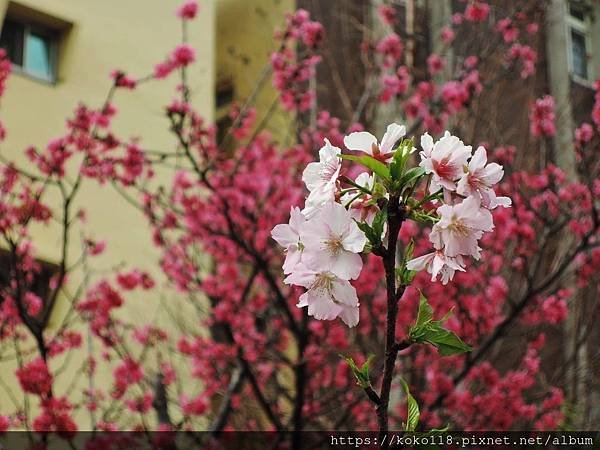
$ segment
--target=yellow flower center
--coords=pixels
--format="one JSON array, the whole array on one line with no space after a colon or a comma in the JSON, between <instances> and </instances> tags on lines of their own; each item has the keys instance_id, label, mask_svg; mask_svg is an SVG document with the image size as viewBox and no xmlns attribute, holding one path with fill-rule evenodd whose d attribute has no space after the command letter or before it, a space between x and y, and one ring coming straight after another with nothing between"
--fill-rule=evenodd
<instances>
[{"instance_id":1,"label":"yellow flower center","mask_svg":"<svg viewBox=\"0 0 600 450\"><path fill-rule=\"evenodd\" d=\"M457 219L454 216L453 219L448 228L454 233L462 237L465 237L469 235L470 231L469 227L465 225L462 221Z\"/></svg>"},{"instance_id":2,"label":"yellow flower center","mask_svg":"<svg viewBox=\"0 0 600 450\"><path fill-rule=\"evenodd\" d=\"M328 252L335 256L339 255L343 250L343 245L342 241L341 236L337 236L333 235L328 238L328 239L324 241L325 246Z\"/></svg>"}]
</instances>

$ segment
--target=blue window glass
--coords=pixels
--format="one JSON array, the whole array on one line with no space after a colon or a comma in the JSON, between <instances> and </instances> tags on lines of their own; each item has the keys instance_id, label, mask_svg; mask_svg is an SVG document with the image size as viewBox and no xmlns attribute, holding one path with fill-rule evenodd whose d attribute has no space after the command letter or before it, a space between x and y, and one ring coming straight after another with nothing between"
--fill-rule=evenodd
<instances>
[{"instance_id":1,"label":"blue window glass","mask_svg":"<svg viewBox=\"0 0 600 450\"><path fill-rule=\"evenodd\" d=\"M48 38L32 32L27 35L26 41L25 60L24 67L27 72L45 79L52 79L52 65L51 44Z\"/></svg>"},{"instance_id":2,"label":"blue window glass","mask_svg":"<svg viewBox=\"0 0 600 450\"><path fill-rule=\"evenodd\" d=\"M571 30L572 59L573 70L574 74L584 79L588 79L588 68L586 39L584 35L574 30Z\"/></svg>"}]
</instances>

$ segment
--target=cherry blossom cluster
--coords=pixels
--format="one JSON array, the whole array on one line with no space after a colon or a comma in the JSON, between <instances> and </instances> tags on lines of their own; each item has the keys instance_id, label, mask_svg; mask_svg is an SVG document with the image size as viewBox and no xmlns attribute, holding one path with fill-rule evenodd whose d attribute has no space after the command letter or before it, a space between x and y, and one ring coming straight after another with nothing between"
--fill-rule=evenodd
<instances>
[{"instance_id":1,"label":"cherry blossom cluster","mask_svg":"<svg viewBox=\"0 0 600 450\"><path fill-rule=\"evenodd\" d=\"M507 60L510 62L520 61L522 68L520 74L521 78L525 79L531 77L535 72L535 66L538 57L536 51L530 46L517 43L511 46L507 53Z\"/></svg>"},{"instance_id":2,"label":"cherry blossom cluster","mask_svg":"<svg viewBox=\"0 0 600 450\"><path fill-rule=\"evenodd\" d=\"M11 72L12 65L10 61L7 56L6 49L0 49L0 97L4 94L6 87L6 82Z\"/></svg>"},{"instance_id":3,"label":"cherry blossom cluster","mask_svg":"<svg viewBox=\"0 0 600 450\"><path fill-rule=\"evenodd\" d=\"M339 316L350 328L359 322L358 297L350 281L358 278L363 264L360 256L369 240L359 226L363 222L369 226L373 225L382 203L377 200L388 195L380 184L376 184L377 176L366 172L359 174L348 189L341 189L342 151L325 139L325 144L319 151L319 162L308 163L302 178L309 192L303 210L292 208L289 223L277 225L272 231L272 237L287 251L283 268L286 283L301 286L307 289L298 302L298 307L308 307L308 314L320 320L331 320ZM496 163L487 163L486 148L480 147L474 152L459 139L447 133L436 143L427 132L421 139L422 152L420 166L429 177L429 193L443 202L436 209L435 223L429 237L436 251L407 262L409 270L419 271L426 268L434 281L440 275L444 285L453 278L455 271L465 271L465 257L480 258L481 250L477 243L484 233L493 230L492 210L499 206L508 207L511 203L508 197L496 196L493 188L503 176L503 167ZM380 142L369 132L354 132L344 138L344 144L348 150L366 153L370 161L387 164L396 158L396 152L413 152L412 143L406 151L395 145L405 136L405 126L391 124ZM386 232L382 223L378 235Z\"/></svg>"},{"instance_id":4,"label":"cherry blossom cluster","mask_svg":"<svg viewBox=\"0 0 600 450\"><path fill-rule=\"evenodd\" d=\"M588 150L596 140L600 133L600 78L594 84L594 88L595 92L594 97L594 103L592 110L591 118L590 122L583 122L577 127L574 133L574 141L577 159L580 163L584 163L593 157Z\"/></svg>"},{"instance_id":5,"label":"cherry blossom cluster","mask_svg":"<svg viewBox=\"0 0 600 450\"><path fill-rule=\"evenodd\" d=\"M533 136L540 137L546 136L549 137L554 136L556 132L555 121L555 102L553 97L549 95L544 96L544 97L537 99L531 107L529 115L530 125L530 131Z\"/></svg>"},{"instance_id":6,"label":"cherry blossom cluster","mask_svg":"<svg viewBox=\"0 0 600 450\"><path fill-rule=\"evenodd\" d=\"M355 221L373 222L374 212L377 208L372 199L372 195L358 199L356 193L342 192L338 180L341 169L341 149L332 145L326 138L325 144L319 151L319 162L309 163L301 176L309 192L304 209L292 208L289 224L277 225L272 232L273 238L286 249L287 255L282 269L287 276L285 283L306 287L308 291L300 297L298 307L308 307L308 314L320 320L331 320L339 316L351 328L359 322L359 304L356 291L349 281L358 278L363 264L360 255L368 240ZM405 135L405 126L391 124L381 142L368 132L354 132L344 138L344 144L348 149L364 152L376 160L387 161L393 156L394 144ZM356 184L370 193L373 188L374 178L363 172L355 180Z\"/></svg>"},{"instance_id":7,"label":"cherry blossom cluster","mask_svg":"<svg viewBox=\"0 0 600 450\"><path fill-rule=\"evenodd\" d=\"M481 250L478 244L484 233L493 230L492 210L499 206L510 207L511 201L508 197L496 196L494 187L501 179L504 173L502 166L496 163L487 163L487 151L481 145L473 154L471 146L467 146L458 138L447 132L437 143L426 133L421 140L422 149L420 165L431 178L429 189L431 194L442 192L443 204L436 209L439 219L434 225L429 238L435 249L434 252L409 261L406 266L412 270L427 270L432 276L432 282L440 276L444 285L453 278L456 271L465 271L465 258L470 256L476 260L481 258Z\"/></svg>"},{"instance_id":8,"label":"cherry blossom cluster","mask_svg":"<svg viewBox=\"0 0 600 450\"><path fill-rule=\"evenodd\" d=\"M67 133L51 141L44 148L28 147L25 152L28 158L38 169L42 174L57 178L63 178L68 161L75 159L82 161L80 169L85 177L93 178L102 183L115 178L125 185L129 185L135 180L143 176L152 177L153 173L145 165L146 156L135 140L128 142L121 142L112 132L108 131L112 120L117 113L117 109L110 102L102 108L95 110L82 104L77 107L72 118L67 121Z\"/></svg>"},{"instance_id":9,"label":"cherry blossom cluster","mask_svg":"<svg viewBox=\"0 0 600 450\"><path fill-rule=\"evenodd\" d=\"M425 128L439 135L447 127L449 118L465 110L476 95L480 94L483 88L478 67L478 57L465 54L463 70L457 73L456 77L441 84L428 79L411 84L411 71L403 64L404 46L401 37L392 32L371 45L367 42L362 44L363 53L371 50L379 57L377 67L381 71L379 99L383 102L388 102L406 97L403 102L404 110L408 119L420 119ZM489 21L502 40L498 47L504 54L507 71L518 62L522 78L528 78L534 74L538 55L530 38L537 33L539 27L535 20L535 8L527 11L520 10L511 15L497 19L498 10L491 14L492 8L489 2L479 0L473 1L465 1L465 11L455 13L450 24L442 29L440 37L447 47L453 43L458 33L464 32L459 26L476 26ZM429 75L432 79L445 68L447 64L443 48L441 54L430 54L426 60ZM388 23L395 12L394 6L385 5L380 8L379 14L382 22Z\"/></svg>"},{"instance_id":10,"label":"cherry blossom cluster","mask_svg":"<svg viewBox=\"0 0 600 450\"><path fill-rule=\"evenodd\" d=\"M137 82L136 80L128 75L124 71L114 69L110 74L110 76L114 81L115 87L128 89L132 90L136 88Z\"/></svg>"},{"instance_id":11,"label":"cherry blossom cluster","mask_svg":"<svg viewBox=\"0 0 600 450\"><path fill-rule=\"evenodd\" d=\"M539 29L539 25L534 19L534 10L527 12L519 10L512 15L498 19L493 24L493 29L501 36L503 44L511 44L504 55L509 66L519 62L521 66L520 76L524 79L531 77L535 73L538 56L537 52L527 38L535 35ZM468 3L463 13L458 12L452 15L451 25L442 28L441 35L442 41L448 46L455 40L458 26L467 23L479 23L488 21L491 9L490 4L481 0L469 1L463 0Z\"/></svg>"},{"instance_id":12,"label":"cherry blossom cluster","mask_svg":"<svg viewBox=\"0 0 600 450\"><path fill-rule=\"evenodd\" d=\"M487 2L478 0L469 1L464 13L464 18L469 21L478 22L483 22L487 20L490 10L490 6Z\"/></svg>"},{"instance_id":13,"label":"cherry blossom cluster","mask_svg":"<svg viewBox=\"0 0 600 450\"><path fill-rule=\"evenodd\" d=\"M198 10L198 5L196 0L186 0L176 11L176 16L184 20L190 20L195 18L197 14Z\"/></svg>"},{"instance_id":14,"label":"cherry blossom cluster","mask_svg":"<svg viewBox=\"0 0 600 450\"><path fill-rule=\"evenodd\" d=\"M311 107L315 95L304 87L315 72L315 67L321 59L316 53L322 43L324 36L324 29L320 23L310 20L310 15L307 11L300 9L293 14L289 14L286 18L286 26L284 30L277 32L275 36L281 43L280 48L271 54L271 64L273 71L273 84L280 93L280 101L286 110L306 111ZM296 47L299 42L303 44L304 50L298 52Z\"/></svg>"},{"instance_id":15,"label":"cherry blossom cluster","mask_svg":"<svg viewBox=\"0 0 600 450\"><path fill-rule=\"evenodd\" d=\"M190 44L180 44L175 48L165 60L157 64L154 69L154 77L158 79L166 78L172 72L177 69L187 66L195 61L195 50Z\"/></svg>"}]
</instances>

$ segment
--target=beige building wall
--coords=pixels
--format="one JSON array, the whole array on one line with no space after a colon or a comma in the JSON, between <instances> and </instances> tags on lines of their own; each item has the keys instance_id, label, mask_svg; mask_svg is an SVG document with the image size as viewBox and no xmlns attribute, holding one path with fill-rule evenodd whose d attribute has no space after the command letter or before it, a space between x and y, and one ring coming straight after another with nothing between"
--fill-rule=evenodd
<instances>
[{"instance_id":1,"label":"beige building wall","mask_svg":"<svg viewBox=\"0 0 600 450\"><path fill-rule=\"evenodd\" d=\"M42 146L65 131L65 119L70 116L80 100L93 107L102 106L110 85L109 73L112 69L119 68L137 77L151 73L154 65L166 56L180 41L181 25L173 14L180 0L149 1L145 0L24 0L17 2L73 24L70 31L64 31L59 51L57 83L51 84L15 72L10 78L7 91L1 101L1 116L8 130L7 140L1 145L2 154L28 164L21 156L28 145ZM145 264L156 255L149 244L147 227L143 227L138 214L123 202L118 200L110 189L89 186L82 197L89 210L89 229L98 231L98 238L110 231L111 245L106 256L112 261L121 256L132 264ZM140 145L160 149L173 149L173 139L167 132L169 123L161 108L174 98L178 75L174 74L166 81L152 81L131 92L119 89L114 100L119 112L113 127L121 137L133 136L142 138ZM199 16L190 26L190 40L197 50L197 62L190 68L190 83L193 89L194 105L210 120L213 112L214 9L212 3L203 1ZM57 243L52 233L41 232L36 241L40 254L51 260L56 257ZM8 1L0 0L0 12L4 14Z\"/></svg>"},{"instance_id":2,"label":"beige building wall","mask_svg":"<svg viewBox=\"0 0 600 450\"><path fill-rule=\"evenodd\" d=\"M2 157L15 161L25 168L32 168L22 152L28 145L42 146L65 132L65 118L70 117L79 101L96 108L103 104L111 83L109 72L117 67L138 78L152 73L154 65L162 60L181 40L181 22L173 13L182 0L20 0L10 4L11 11L32 9L36 11L35 18L44 22L54 18L64 29L61 34L58 57L58 76L55 84L42 81L15 70L9 79L7 90L1 101L0 116L8 131L6 141L0 144ZM168 289L157 264L159 253L151 243L150 230L141 213L133 208L109 185L101 186L87 179L74 208L84 207L87 211L86 233L97 239L107 239L108 247L104 254L91 261L94 270L103 271L124 263L129 267L138 267L153 274L159 283L159 289L151 296L143 295L131 296L122 314L135 325L150 323L159 316L165 326L172 319L161 308L161 298L178 301ZM162 109L176 96L177 72L165 81L149 81L134 91L118 90L113 101L119 112L112 126L119 138L139 137L143 148L170 150L174 148L174 138L168 132L168 121ZM212 120L214 111L215 6L212 0L202 0L198 18L189 25L189 41L197 49L197 62L189 68L189 80L192 91L192 103L208 120ZM54 263L60 256L60 228L52 226L34 228L33 239L40 258ZM73 357L66 371L57 378L57 395L62 395L81 368L81 364L88 351L84 327L82 353ZM16 395L20 392L14 374L14 365L2 361L1 378ZM112 368L100 366L94 385L109 391ZM12 413L15 409L4 390L0 387L0 413ZM75 241L69 256L72 264L80 253L79 234L76 229L72 237ZM56 326L67 306L63 300L57 307L50 326ZM75 289L82 277L80 271L70 277L69 289ZM89 427L90 419L86 413L76 418L82 428ZM0 16L2 20L9 6L8 0L0 0ZM52 192L45 200L54 205L59 201L58 192ZM88 386L84 376L74 388L80 390ZM58 359L52 360L51 369L56 370L62 362ZM96 341L95 356L101 361L99 345ZM169 173L161 173L158 178L168 179Z\"/></svg>"},{"instance_id":3,"label":"beige building wall","mask_svg":"<svg viewBox=\"0 0 600 450\"><path fill-rule=\"evenodd\" d=\"M65 122L80 101L97 108L104 102L111 82L109 75L112 69L120 69L136 77L146 76L181 41L181 23L173 14L183 0L0 0L0 20L10 10L36 10L36 19L63 27L59 48L57 81L54 85L15 71L9 79L6 93L0 101L0 117L8 130L7 139L0 144L0 155L26 167L32 167L22 152L30 145L43 147L48 141L65 133ZM198 18L189 25L189 41L197 50L197 61L189 70L189 83L192 90L192 104L210 121L216 119L215 94L217 80L229 80L233 88L235 101L241 104L250 97L259 111L258 121L269 115L269 129L280 139L289 134L290 117L274 106L276 95L267 68L269 55L277 46L272 31L283 26L283 14L294 9L292 0L201 0ZM128 322L138 325L155 322L175 335L178 322L196 327L198 315L183 307L185 300L169 289L157 265L159 254L152 243L146 220L108 185L102 186L88 179L79 195L76 207L86 207L88 219L85 229L88 236L109 241L105 253L91 261L94 270L104 271L122 264L148 271L158 280L159 288L150 295L127 295L131 299L121 313ZM174 138L168 132L168 122L162 108L174 98L178 77L175 73L166 81L151 81L132 91L118 90L113 101L119 112L112 126L120 138L139 137L142 148L169 150L174 149ZM56 262L60 254L60 229L55 226L34 228L33 237L40 259ZM88 349L86 328L81 328L85 343L56 381L56 395L69 394L65 390L80 370L82 361L91 350L100 361L100 349L97 340L93 349ZM20 393L14 374L15 366L0 360L0 379L16 394ZM112 365L100 365L94 380L94 386L110 391ZM13 413L14 407L0 385L0 413ZM50 326L56 326L68 306L64 301L59 304ZM90 414L83 412L75 417L81 429L91 426ZM191 396L199 387L197 381L185 382L183 391ZM69 288L74 289L82 278L82 271L71 276ZM86 377L81 377L73 389L80 391L89 386ZM73 261L80 255L80 247L74 244L69 258ZM57 206L60 197L55 191L45 200ZM50 363L54 371L64 362L58 357ZM169 173L158 173L158 180L169 180ZM262 81L260 88L255 92L256 85ZM176 419L178 411L170 411ZM72 237L78 238L77 229Z\"/></svg>"},{"instance_id":4,"label":"beige building wall","mask_svg":"<svg viewBox=\"0 0 600 450\"><path fill-rule=\"evenodd\" d=\"M269 67L269 55L279 47L279 42L274 39L274 31L283 29L285 24L285 14L295 10L295 0L217 0L216 78L217 84L233 86L234 101L240 105L249 100L257 109L257 125L264 123L275 139L285 143L295 136L290 128L292 117L282 111L277 102L277 93L273 87ZM216 112L221 117L226 110Z\"/></svg>"}]
</instances>

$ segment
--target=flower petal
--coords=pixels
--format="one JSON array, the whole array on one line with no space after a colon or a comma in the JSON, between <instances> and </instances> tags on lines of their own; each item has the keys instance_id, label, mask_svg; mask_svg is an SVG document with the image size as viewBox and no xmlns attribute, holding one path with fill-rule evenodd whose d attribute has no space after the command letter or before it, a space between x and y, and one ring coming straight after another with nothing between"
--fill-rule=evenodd
<instances>
[{"instance_id":1,"label":"flower petal","mask_svg":"<svg viewBox=\"0 0 600 450\"><path fill-rule=\"evenodd\" d=\"M420 271L426 268L427 266L435 256L434 252L427 254L407 261L406 266L407 269L413 271Z\"/></svg>"},{"instance_id":2,"label":"flower petal","mask_svg":"<svg viewBox=\"0 0 600 450\"><path fill-rule=\"evenodd\" d=\"M421 157L424 158L428 158L431 156L431 152L434 146L434 142L432 137L427 132L421 136L421 146L423 150L423 152L421 152Z\"/></svg>"},{"instance_id":3,"label":"flower petal","mask_svg":"<svg viewBox=\"0 0 600 450\"><path fill-rule=\"evenodd\" d=\"M359 321L359 307L348 307L342 306L342 310L339 316L340 316L343 321L347 326L351 328L357 325Z\"/></svg>"},{"instance_id":4,"label":"flower petal","mask_svg":"<svg viewBox=\"0 0 600 450\"><path fill-rule=\"evenodd\" d=\"M487 154L485 149L483 146L479 146L473 155L470 161L468 166L471 173L476 173L474 172L478 170L484 168L487 162Z\"/></svg>"},{"instance_id":5,"label":"flower petal","mask_svg":"<svg viewBox=\"0 0 600 450\"><path fill-rule=\"evenodd\" d=\"M294 231L290 225L286 224L279 224L274 227L271 232L271 236L277 243L283 247L288 248L290 245L297 244L299 240L299 235Z\"/></svg>"},{"instance_id":6,"label":"flower petal","mask_svg":"<svg viewBox=\"0 0 600 450\"><path fill-rule=\"evenodd\" d=\"M400 125L393 123L388 125L387 129L381 141L380 145L380 149L381 153L385 154L391 152L395 143L406 134L406 129L404 125Z\"/></svg>"},{"instance_id":7,"label":"flower petal","mask_svg":"<svg viewBox=\"0 0 600 450\"><path fill-rule=\"evenodd\" d=\"M335 301L351 307L357 307L359 303L356 290L348 281L342 280L337 280L333 282L332 291L332 296Z\"/></svg>"},{"instance_id":8,"label":"flower petal","mask_svg":"<svg viewBox=\"0 0 600 450\"><path fill-rule=\"evenodd\" d=\"M359 254L347 252L342 252L330 263L329 270L341 279L345 280L356 279L360 274L363 264L361 256Z\"/></svg>"},{"instance_id":9,"label":"flower petal","mask_svg":"<svg viewBox=\"0 0 600 450\"><path fill-rule=\"evenodd\" d=\"M372 155L372 148L373 144L377 145L377 140L375 136L370 133L362 131L363 132L354 132L344 138L344 145L350 150L355 150L362 151L368 154Z\"/></svg>"}]
</instances>

